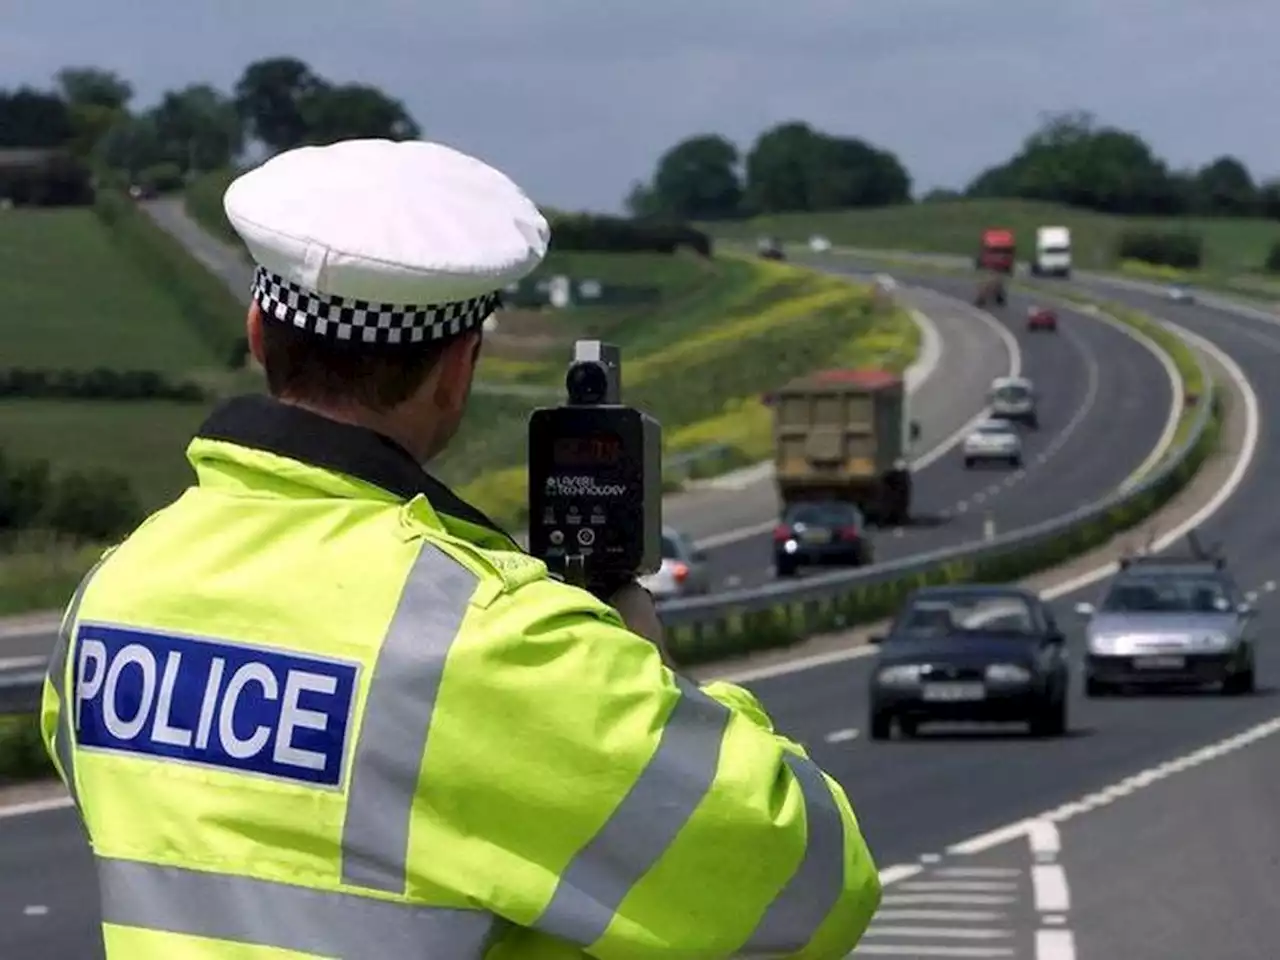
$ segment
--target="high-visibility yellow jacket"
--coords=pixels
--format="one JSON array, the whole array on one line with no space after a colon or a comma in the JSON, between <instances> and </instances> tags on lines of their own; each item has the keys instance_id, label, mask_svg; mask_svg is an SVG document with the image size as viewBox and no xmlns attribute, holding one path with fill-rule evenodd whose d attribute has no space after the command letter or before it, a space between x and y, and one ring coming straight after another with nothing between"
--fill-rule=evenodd
<instances>
[{"instance_id":1,"label":"high-visibility yellow jacket","mask_svg":"<svg viewBox=\"0 0 1280 960\"><path fill-rule=\"evenodd\" d=\"M45 691L43 725L48 747L84 818L99 870L104 937L111 960L191 960L463 958L842 957L854 947L879 902L879 879L845 794L793 743L777 735L751 693L723 683L699 689L666 669L652 645L626 630L614 611L585 592L563 584L384 438L263 398L245 398L217 410L188 449L200 482L147 521L88 576L68 609Z\"/></svg>"}]
</instances>

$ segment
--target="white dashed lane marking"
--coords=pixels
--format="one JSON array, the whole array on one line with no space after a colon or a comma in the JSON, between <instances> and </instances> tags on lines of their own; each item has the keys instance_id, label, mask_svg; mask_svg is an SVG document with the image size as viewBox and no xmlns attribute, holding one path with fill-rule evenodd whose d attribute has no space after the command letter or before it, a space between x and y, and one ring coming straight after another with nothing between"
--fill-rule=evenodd
<instances>
[{"instance_id":1,"label":"white dashed lane marking","mask_svg":"<svg viewBox=\"0 0 1280 960\"><path fill-rule=\"evenodd\" d=\"M854 728L849 728L831 732L825 735L824 741L831 744L848 742L856 739L859 735L859 730Z\"/></svg>"},{"instance_id":2,"label":"white dashed lane marking","mask_svg":"<svg viewBox=\"0 0 1280 960\"><path fill-rule=\"evenodd\" d=\"M881 907L853 956L898 956L925 959L936 957L1010 958L1014 960L1075 960L1074 937L1066 925L1070 899L1065 873L1056 861L1061 849L1061 836L1050 821L1031 821L1015 839L1027 838L1025 844L1007 844L962 852L952 848L945 854L922 854L918 863L893 866L880 872L884 893Z\"/></svg>"}]
</instances>

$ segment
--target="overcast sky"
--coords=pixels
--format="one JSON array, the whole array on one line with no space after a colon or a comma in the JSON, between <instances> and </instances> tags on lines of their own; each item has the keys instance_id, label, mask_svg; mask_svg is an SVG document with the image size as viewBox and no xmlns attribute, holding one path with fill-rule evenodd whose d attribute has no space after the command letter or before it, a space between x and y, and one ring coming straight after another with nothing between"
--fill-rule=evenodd
<instances>
[{"instance_id":1,"label":"overcast sky","mask_svg":"<svg viewBox=\"0 0 1280 960\"><path fill-rule=\"evenodd\" d=\"M168 87L204 81L229 89L247 61L281 53L299 56L332 80L375 83L404 100L429 136L483 157L506 170L540 202L575 208L616 209L632 180L648 176L660 152L686 135L715 129L745 146L765 126L799 117L829 131L862 136L900 154L920 189L960 185L982 168L1008 156L1045 110L1087 108L1106 121L1140 131L1172 162L1190 165L1233 152L1264 176L1280 175L1280 119L1273 99L1280 84L1280 0L521 0L0 0L0 85L43 84L64 64L115 68L134 82L144 105Z\"/></svg>"}]
</instances>

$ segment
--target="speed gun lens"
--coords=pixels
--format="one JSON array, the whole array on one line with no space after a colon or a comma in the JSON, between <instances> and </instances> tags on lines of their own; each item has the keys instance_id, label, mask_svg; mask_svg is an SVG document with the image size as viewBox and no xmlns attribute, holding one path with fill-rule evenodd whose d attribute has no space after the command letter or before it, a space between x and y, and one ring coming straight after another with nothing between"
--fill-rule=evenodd
<instances>
[{"instance_id":1,"label":"speed gun lens","mask_svg":"<svg viewBox=\"0 0 1280 960\"><path fill-rule=\"evenodd\" d=\"M566 389L570 403L586 405L602 403L607 393L608 387L608 374L603 365L595 362L584 361L575 363L569 368L566 378Z\"/></svg>"}]
</instances>

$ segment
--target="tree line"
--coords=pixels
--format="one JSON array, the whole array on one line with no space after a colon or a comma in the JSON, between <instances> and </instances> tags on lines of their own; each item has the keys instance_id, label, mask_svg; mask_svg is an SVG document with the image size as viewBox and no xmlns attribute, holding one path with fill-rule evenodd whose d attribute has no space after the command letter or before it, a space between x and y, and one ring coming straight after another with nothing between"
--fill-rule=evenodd
<instances>
[{"instance_id":1,"label":"tree line","mask_svg":"<svg viewBox=\"0 0 1280 960\"><path fill-rule=\"evenodd\" d=\"M1110 214L1129 215L1259 217L1280 220L1280 176L1260 181L1237 157L1222 155L1195 169L1174 169L1139 134L1101 123L1086 111L1047 114L1012 157L983 171L960 190L935 190L921 198L922 202L967 199L1024 199L1059 203ZM899 205L913 202L911 176L894 152L858 138L824 133L803 122L790 121L763 132L744 155L727 137L709 133L686 138L661 155L650 181L634 183L625 202L633 215L713 221L768 214Z\"/></svg>"},{"instance_id":2,"label":"tree line","mask_svg":"<svg viewBox=\"0 0 1280 960\"><path fill-rule=\"evenodd\" d=\"M249 63L229 93L207 84L194 84L165 92L156 104L136 110L133 84L115 72L91 66L71 66L58 71L50 90L26 86L0 92L0 148L62 149L97 172L113 171L131 182L146 182L163 190L179 184L195 174L234 166L255 146L269 152L356 137L417 138L422 132L402 102L370 84L333 82L295 57L274 57Z\"/></svg>"}]
</instances>

